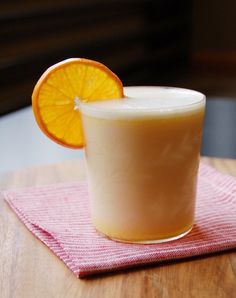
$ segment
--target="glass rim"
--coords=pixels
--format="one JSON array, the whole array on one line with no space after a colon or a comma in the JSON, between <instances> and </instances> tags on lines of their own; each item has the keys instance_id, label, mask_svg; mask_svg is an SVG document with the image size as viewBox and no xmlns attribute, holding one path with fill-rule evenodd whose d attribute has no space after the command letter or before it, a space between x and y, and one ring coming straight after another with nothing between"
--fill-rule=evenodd
<instances>
[{"instance_id":1,"label":"glass rim","mask_svg":"<svg viewBox=\"0 0 236 298\"><path fill-rule=\"evenodd\" d=\"M95 102L96 101L87 103L81 102L80 105L82 114L99 118L110 118L123 119L129 117L135 118L156 116L160 117L161 116L165 117L174 113L182 113L184 114L188 112L194 111L197 109L205 106L206 96L202 93L198 91L192 89L176 87L166 86L129 86L124 88L124 92L129 89L143 89L141 88L151 89L171 91L181 91L186 94L193 95L197 95L196 101L187 104L168 107L140 108L142 109L137 108L127 109L115 109L110 107L98 106L101 101ZM120 98L105 100L106 101L116 101L127 99L143 99L146 97L142 97L126 96L126 94L124 98ZM112 115L108 115L111 113Z\"/></svg>"}]
</instances>

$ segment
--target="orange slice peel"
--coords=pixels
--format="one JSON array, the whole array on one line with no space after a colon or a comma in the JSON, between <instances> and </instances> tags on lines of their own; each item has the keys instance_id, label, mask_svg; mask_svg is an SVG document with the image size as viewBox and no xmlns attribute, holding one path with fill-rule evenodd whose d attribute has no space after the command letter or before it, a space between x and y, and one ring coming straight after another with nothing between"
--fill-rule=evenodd
<instances>
[{"instance_id":1,"label":"orange slice peel","mask_svg":"<svg viewBox=\"0 0 236 298\"><path fill-rule=\"evenodd\" d=\"M89 102L106 100L120 98L124 97L122 82L111 70L101 63L96 61L82 58L71 58L60 62L48 68L39 79L33 91L32 98L32 106L35 118L42 132L55 142L66 147L77 149L85 146L80 109L80 102L84 103Z\"/></svg>"}]
</instances>

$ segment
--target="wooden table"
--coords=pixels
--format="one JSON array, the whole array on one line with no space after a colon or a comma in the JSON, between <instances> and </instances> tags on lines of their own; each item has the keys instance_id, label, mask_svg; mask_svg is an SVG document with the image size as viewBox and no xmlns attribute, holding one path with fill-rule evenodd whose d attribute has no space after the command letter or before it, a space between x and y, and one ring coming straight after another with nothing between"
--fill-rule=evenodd
<instances>
[{"instance_id":1,"label":"wooden table","mask_svg":"<svg viewBox=\"0 0 236 298\"><path fill-rule=\"evenodd\" d=\"M5 202L1 193L0 209L0 298L22 298L73 297L100 297L104 298L127 297L169 297L173 298L182 297L214 298L221 297L236 297L236 252L232 251L193 259L140 268L109 274L100 275L86 279L78 280L70 271L48 248L32 235L18 219ZM85 178L83 161L67 161L63 163L31 168L9 174L2 175L0 182L1 190L36 185L40 185L64 181L74 181ZM236 176L236 160L209 158L203 158L204 161L221 171Z\"/></svg>"}]
</instances>

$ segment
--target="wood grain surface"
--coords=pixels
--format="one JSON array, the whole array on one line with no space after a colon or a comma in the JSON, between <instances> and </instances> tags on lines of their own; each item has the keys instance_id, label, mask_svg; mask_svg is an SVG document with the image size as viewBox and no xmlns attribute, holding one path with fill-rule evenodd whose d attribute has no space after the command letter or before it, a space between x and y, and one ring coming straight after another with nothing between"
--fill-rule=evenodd
<instances>
[{"instance_id":1,"label":"wood grain surface","mask_svg":"<svg viewBox=\"0 0 236 298\"><path fill-rule=\"evenodd\" d=\"M4 201L1 192L0 199L0 298L19 298L76 297L100 297L104 298L129 297L135 298L144 297L196 297L200 298L236 297L236 251L232 251L183 261L165 263L160 265L150 266L108 274L99 275L85 279L78 280L62 262L43 244L31 234L19 220ZM63 163L31 168L9 174L1 175L0 180L0 190L22 187L85 179L84 166L83 161L67 161ZM222 172L236 176L236 160L209 158L202 158L206 163L210 164Z\"/></svg>"}]
</instances>

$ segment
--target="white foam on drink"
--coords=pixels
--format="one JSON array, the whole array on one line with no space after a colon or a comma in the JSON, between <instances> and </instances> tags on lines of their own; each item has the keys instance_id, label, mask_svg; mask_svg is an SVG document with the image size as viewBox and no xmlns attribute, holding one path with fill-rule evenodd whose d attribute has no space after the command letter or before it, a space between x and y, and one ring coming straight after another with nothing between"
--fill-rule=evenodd
<instances>
[{"instance_id":1,"label":"white foam on drink","mask_svg":"<svg viewBox=\"0 0 236 298\"><path fill-rule=\"evenodd\" d=\"M202 93L188 89L169 87L125 87L124 90L125 98L121 99L107 100L90 103L81 104L82 112L84 114L100 118L118 119L129 118L151 117L156 116L161 117L172 116L178 113L189 113L204 107L205 103L205 97Z\"/></svg>"}]
</instances>

